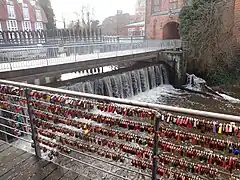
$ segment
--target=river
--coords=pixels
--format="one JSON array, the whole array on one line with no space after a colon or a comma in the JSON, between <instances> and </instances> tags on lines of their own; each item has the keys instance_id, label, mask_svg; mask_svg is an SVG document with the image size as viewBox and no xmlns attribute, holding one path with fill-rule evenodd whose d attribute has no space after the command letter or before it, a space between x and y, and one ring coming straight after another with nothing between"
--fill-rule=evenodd
<instances>
[{"instance_id":1,"label":"river","mask_svg":"<svg viewBox=\"0 0 240 180\"><path fill-rule=\"evenodd\" d=\"M224 113L228 114L239 115L240 113L240 100L224 94L221 94L223 98L212 97L208 97L200 94L192 93L178 89L173 88L173 86L169 85L163 85L156 88L143 93L141 93L129 99L131 99L141 101L154 103L173 106L202 110L220 113Z\"/></svg>"},{"instance_id":2,"label":"river","mask_svg":"<svg viewBox=\"0 0 240 180\"><path fill-rule=\"evenodd\" d=\"M97 80L93 83L86 82L84 83L78 83L69 87L64 87L71 90L80 91L98 94L107 95L118 97L123 97L129 99L166 105L209 111L213 112L231 114L236 115L240 115L240 99L232 97L233 92L230 92L231 96L227 95L228 94L219 93L222 97L222 98L215 96L210 97L195 93L183 90L177 89L168 83L168 76L163 66L158 66L161 67L157 69L155 65L155 70L152 68L146 68L143 70L136 70L129 73L124 73L121 75L115 75L111 77L107 77L102 79L101 81ZM187 88L192 89L199 91L202 90L200 84L202 82L206 83L204 80L193 75L190 76L194 78L194 83L190 82L187 84ZM67 74L63 76L64 80L87 75L86 73L82 74ZM111 71L111 67L104 67L104 72ZM235 95L236 97L240 97L240 93ZM102 88L96 87L96 84L101 87ZM105 84L105 88L103 87ZM153 88L149 87L152 86Z\"/></svg>"}]
</instances>

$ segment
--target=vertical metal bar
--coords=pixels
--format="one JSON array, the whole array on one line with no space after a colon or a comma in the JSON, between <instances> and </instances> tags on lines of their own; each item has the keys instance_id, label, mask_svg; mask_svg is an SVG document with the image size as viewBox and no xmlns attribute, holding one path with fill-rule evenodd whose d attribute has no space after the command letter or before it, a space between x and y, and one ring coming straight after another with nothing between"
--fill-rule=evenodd
<instances>
[{"instance_id":1,"label":"vertical metal bar","mask_svg":"<svg viewBox=\"0 0 240 180\"><path fill-rule=\"evenodd\" d=\"M5 133L3 133L3 137L0 137L0 139L3 138L7 143L8 141L8 135ZM1 125L0 130L3 130L4 132L8 132L7 131L6 127L2 126ZM4 122L2 118L0 118L0 122L1 124L5 124L6 122L5 120ZM0 111L0 115L3 116L4 116L2 111Z\"/></svg>"},{"instance_id":2,"label":"vertical metal bar","mask_svg":"<svg viewBox=\"0 0 240 180\"><path fill-rule=\"evenodd\" d=\"M76 63L77 59L76 46L74 46L74 54L75 60L74 60Z\"/></svg>"},{"instance_id":3,"label":"vertical metal bar","mask_svg":"<svg viewBox=\"0 0 240 180\"><path fill-rule=\"evenodd\" d=\"M26 88L25 93L25 94L27 101L27 105L29 117L31 126L32 134L32 139L34 143L35 155L40 158L41 157L41 153L39 144L37 140L36 124L35 121L33 113L32 114L33 110L31 104L31 98L29 92L30 94L30 89Z\"/></svg>"},{"instance_id":4,"label":"vertical metal bar","mask_svg":"<svg viewBox=\"0 0 240 180\"><path fill-rule=\"evenodd\" d=\"M131 49L132 53L131 51L132 55L133 55L133 44L131 39Z\"/></svg>"},{"instance_id":5,"label":"vertical metal bar","mask_svg":"<svg viewBox=\"0 0 240 180\"><path fill-rule=\"evenodd\" d=\"M13 59L13 54L9 51L8 50L6 54L8 57L7 56L8 62L10 66L10 70L14 70L13 69L11 61L11 56ZM10 56L10 54L11 54L11 55Z\"/></svg>"},{"instance_id":6,"label":"vertical metal bar","mask_svg":"<svg viewBox=\"0 0 240 180\"><path fill-rule=\"evenodd\" d=\"M152 180L156 180L157 178L158 160L157 162L158 146L159 139L158 132L160 126L160 122L161 118L160 115L157 115L155 122L154 131L154 140L153 155L152 162L153 160L152 164L153 162L152 166L153 164L152 169Z\"/></svg>"},{"instance_id":7,"label":"vertical metal bar","mask_svg":"<svg viewBox=\"0 0 240 180\"><path fill-rule=\"evenodd\" d=\"M119 43L117 43L117 47L115 43L114 43L115 44L116 52L116 58L118 55Z\"/></svg>"}]
</instances>

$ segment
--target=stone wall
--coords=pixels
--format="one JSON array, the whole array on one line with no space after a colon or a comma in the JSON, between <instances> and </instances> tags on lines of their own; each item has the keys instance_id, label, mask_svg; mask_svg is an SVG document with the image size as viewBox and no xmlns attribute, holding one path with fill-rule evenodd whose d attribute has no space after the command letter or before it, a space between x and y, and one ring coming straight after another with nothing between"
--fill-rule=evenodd
<instances>
[{"instance_id":1,"label":"stone wall","mask_svg":"<svg viewBox=\"0 0 240 180\"><path fill-rule=\"evenodd\" d=\"M234 16L234 35L236 38L238 44L240 44L240 0L235 0Z\"/></svg>"}]
</instances>

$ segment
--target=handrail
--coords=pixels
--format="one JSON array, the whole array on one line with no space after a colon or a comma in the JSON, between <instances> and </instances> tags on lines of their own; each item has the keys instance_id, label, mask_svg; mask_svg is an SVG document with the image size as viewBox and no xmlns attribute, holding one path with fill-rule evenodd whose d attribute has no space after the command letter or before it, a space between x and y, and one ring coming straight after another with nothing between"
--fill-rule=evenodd
<instances>
[{"instance_id":1,"label":"handrail","mask_svg":"<svg viewBox=\"0 0 240 180\"><path fill-rule=\"evenodd\" d=\"M62 46L68 48L85 47L98 46L102 46L107 45L105 46L114 45L126 45L137 44L141 43L144 44L146 42L154 42L156 41L154 40L147 40L141 41L140 42L136 41L130 42L114 42L108 43L94 44L82 44L66 45ZM53 45L55 46L46 45L42 45L44 46L26 47L14 47L14 51L34 50L41 50L43 48L47 48L51 49L55 48L59 48L61 46ZM155 42L160 42L164 44L165 43L179 43L181 46L181 43L182 41L178 39L174 39L170 40L160 40ZM12 51L13 48L2 48L1 50L0 48L0 52L7 52Z\"/></svg>"},{"instance_id":2,"label":"handrail","mask_svg":"<svg viewBox=\"0 0 240 180\"><path fill-rule=\"evenodd\" d=\"M201 177L203 172L210 177L218 176L218 174L239 178L239 176L234 170L239 169L240 160L237 158L240 152L238 140L240 136L240 116L236 116L162 105L115 98L48 87L28 84L0 79L0 101L0 126L4 128L1 133L23 140L26 138L18 138L21 134L32 136L33 143L31 145L35 150L35 154L40 158L42 152L47 152L50 160L61 155L105 173L123 179L129 178L115 172L109 171L74 157L73 152L109 165L146 177L150 177L155 180L164 173L176 174L185 178L200 179L206 177ZM194 168L192 174L188 174L182 165ZM105 160L105 158L113 160L125 164L123 165ZM197 119L200 117L212 118L212 120ZM221 160L225 162L225 165L218 164ZM204 132L210 133L209 136L205 136ZM231 136L231 138L225 138L224 135ZM192 115L190 118L182 115ZM174 170L170 167L177 165ZM131 166L126 168L125 163ZM7 133L6 129L12 130ZM137 170L130 168L134 166ZM176 154L172 158L172 153ZM195 160L202 161L196 163ZM167 113L172 111L174 114ZM140 168L145 171L139 171ZM9 139L5 136L6 141ZM232 121L229 123L224 121ZM161 152L157 151L161 148Z\"/></svg>"},{"instance_id":3,"label":"handrail","mask_svg":"<svg viewBox=\"0 0 240 180\"><path fill-rule=\"evenodd\" d=\"M38 90L47 91L69 95L77 96L91 99L109 102L115 103L119 103L127 105L137 106L157 110L172 112L186 114L197 116L200 116L208 118L212 118L222 120L239 122L240 124L240 116L229 115L223 114L204 111L190 109L171 106L156 104L141 102L132 100L122 99L117 98L98 95L79 92L78 92L67 90L41 86L16 82L5 80L0 80L0 83L7 84L15 86L19 86L27 88L30 88Z\"/></svg>"}]
</instances>

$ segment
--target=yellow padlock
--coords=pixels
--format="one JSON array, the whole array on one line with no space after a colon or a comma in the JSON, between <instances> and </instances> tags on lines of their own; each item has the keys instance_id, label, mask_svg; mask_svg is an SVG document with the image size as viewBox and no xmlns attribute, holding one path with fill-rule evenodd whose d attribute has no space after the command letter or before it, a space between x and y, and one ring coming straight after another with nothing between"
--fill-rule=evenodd
<instances>
[{"instance_id":1,"label":"yellow padlock","mask_svg":"<svg viewBox=\"0 0 240 180\"><path fill-rule=\"evenodd\" d=\"M87 128L84 132L86 136L89 132L89 131Z\"/></svg>"},{"instance_id":2,"label":"yellow padlock","mask_svg":"<svg viewBox=\"0 0 240 180\"><path fill-rule=\"evenodd\" d=\"M222 124L219 124L218 134L222 134Z\"/></svg>"},{"instance_id":3,"label":"yellow padlock","mask_svg":"<svg viewBox=\"0 0 240 180\"><path fill-rule=\"evenodd\" d=\"M49 102L50 102L51 98L51 96L49 95L46 96L46 101Z\"/></svg>"}]
</instances>

